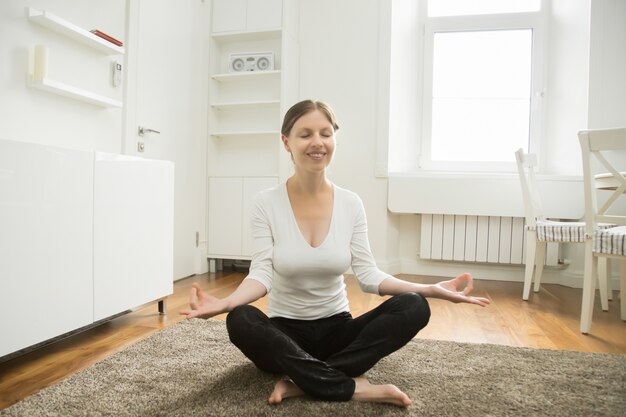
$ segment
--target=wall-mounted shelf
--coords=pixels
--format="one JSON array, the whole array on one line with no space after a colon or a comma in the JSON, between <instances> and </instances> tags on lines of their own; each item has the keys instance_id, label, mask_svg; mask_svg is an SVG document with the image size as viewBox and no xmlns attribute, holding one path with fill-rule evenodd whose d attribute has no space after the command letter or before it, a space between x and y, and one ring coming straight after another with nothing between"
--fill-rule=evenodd
<instances>
[{"instance_id":1,"label":"wall-mounted shelf","mask_svg":"<svg viewBox=\"0 0 626 417\"><path fill-rule=\"evenodd\" d=\"M86 90L81 89L56 81L45 78L39 81L33 81L31 76L29 76L28 83L30 87L64 96L82 101L87 103L105 107L121 108L123 105L122 101L115 100L108 97L96 94Z\"/></svg>"},{"instance_id":2,"label":"wall-mounted shelf","mask_svg":"<svg viewBox=\"0 0 626 417\"><path fill-rule=\"evenodd\" d=\"M226 132L228 131L220 132L212 132L210 135L214 137L220 137L224 138L229 137L238 137L261 136L265 136L269 135L272 136L276 136L280 135L280 132L276 130L277 131L247 131L249 132L238 131Z\"/></svg>"},{"instance_id":3,"label":"wall-mounted shelf","mask_svg":"<svg viewBox=\"0 0 626 417\"><path fill-rule=\"evenodd\" d=\"M238 42L257 41L260 39L270 40L268 39L280 39L282 35L282 28L274 29L254 31L234 31L213 33L212 38L219 42Z\"/></svg>"},{"instance_id":4,"label":"wall-mounted shelf","mask_svg":"<svg viewBox=\"0 0 626 417\"><path fill-rule=\"evenodd\" d=\"M124 48L107 41L55 15L46 11L41 11L27 6L28 19L33 22L62 34L73 40L84 44L107 55L118 55L126 53Z\"/></svg>"},{"instance_id":5,"label":"wall-mounted shelf","mask_svg":"<svg viewBox=\"0 0 626 417\"><path fill-rule=\"evenodd\" d=\"M281 104L279 100L275 100L271 101L259 101L239 102L217 103L211 104L211 108L212 107L219 110L226 110L231 109L251 107L270 106L278 106Z\"/></svg>"},{"instance_id":6,"label":"wall-mounted shelf","mask_svg":"<svg viewBox=\"0 0 626 417\"><path fill-rule=\"evenodd\" d=\"M217 74L213 75L211 78L216 81L221 82L236 81L244 79L253 79L272 78L279 79L281 71L279 70L274 70L272 71L251 71L231 73Z\"/></svg>"}]
</instances>

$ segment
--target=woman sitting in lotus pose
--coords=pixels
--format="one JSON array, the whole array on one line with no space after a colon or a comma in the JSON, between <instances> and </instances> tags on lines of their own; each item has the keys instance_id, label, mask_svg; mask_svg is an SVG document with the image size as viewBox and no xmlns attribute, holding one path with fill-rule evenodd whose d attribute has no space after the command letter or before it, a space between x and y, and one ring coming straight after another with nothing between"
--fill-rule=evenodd
<instances>
[{"instance_id":1,"label":"woman sitting in lotus pose","mask_svg":"<svg viewBox=\"0 0 626 417\"><path fill-rule=\"evenodd\" d=\"M360 198L355 194L332 183L325 174L335 152L335 135L338 125L332 110L323 102L307 100L296 104L286 113L281 131L281 139L295 166L295 173L286 182L258 194L253 208L252 221L254 248L249 274L232 294L221 300L202 292L196 283L190 291L190 308L180 312L188 318L206 318L228 312L226 324L230 339L260 370L282 375L269 398L270 404L277 404L286 398L306 394L319 399L331 401L353 400L389 403L404 407L411 405L411 399L395 385L370 385L364 374L382 358L399 349L412 339L429 322L430 310L426 298L431 297L486 306L490 300L468 295L472 288L472 277L468 274L432 285L408 282L386 274L377 268L369 247L365 212ZM392 296L374 309L356 318L350 315L343 275L351 267L362 290L366 292ZM248 304L269 294L268 315Z\"/></svg>"}]
</instances>

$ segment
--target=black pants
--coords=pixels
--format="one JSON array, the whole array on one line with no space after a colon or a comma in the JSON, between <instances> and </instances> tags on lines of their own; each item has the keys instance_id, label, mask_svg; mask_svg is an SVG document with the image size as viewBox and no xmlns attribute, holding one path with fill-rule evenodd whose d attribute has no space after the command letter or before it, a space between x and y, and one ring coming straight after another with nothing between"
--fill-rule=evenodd
<instances>
[{"instance_id":1,"label":"black pants","mask_svg":"<svg viewBox=\"0 0 626 417\"><path fill-rule=\"evenodd\" d=\"M362 375L384 357L404 346L428 323L430 316L429 304L423 296L413 293L404 293L390 298L374 309L356 318L345 312L327 318L315 320L297 320L278 317L270 318L255 307L247 305L237 307L228 314L226 323L230 339L259 369L288 376L303 392L320 399L334 401L347 401L353 396L355 388L353 377Z\"/></svg>"}]
</instances>

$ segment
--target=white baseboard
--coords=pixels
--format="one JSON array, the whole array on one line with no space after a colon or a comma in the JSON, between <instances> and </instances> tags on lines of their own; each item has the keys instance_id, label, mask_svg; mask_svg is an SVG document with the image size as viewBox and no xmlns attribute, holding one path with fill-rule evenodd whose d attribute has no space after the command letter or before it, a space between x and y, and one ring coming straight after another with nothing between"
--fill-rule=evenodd
<instances>
[{"instance_id":1,"label":"white baseboard","mask_svg":"<svg viewBox=\"0 0 626 417\"><path fill-rule=\"evenodd\" d=\"M524 265L509 265L454 262L448 262L406 259L400 259L400 266L401 273L430 276L451 277L457 276L463 273L468 272L472 274L475 279L517 282L523 282L524 276ZM582 288L582 274L570 273L568 271L558 268L545 267L541 282L565 285L571 287L578 288Z\"/></svg>"},{"instance_id":2,"label":"white baseboard","mask_svg":"<svg viewBox=\"0 0 626 417\"><path fill-rule=\"evenodd\" d=\"M382 265L395 265L399 263L399 272L393 272L394 275L399 273L443 277L453 277L466 272L471 273L475 279L484 280L492 280L518 282L523 282L524 276L524 265L513 266L496 264L494 265L477 263L449 262L409 259L404 258L396 262L379 263ZM541 283L558 284L574 288L582 288L583 278L582 271L569 270L565 267L545 267L542 278ZM614 270L611 277L611 288L620 289L619 271Z\"/></svg>"}]
</instances>

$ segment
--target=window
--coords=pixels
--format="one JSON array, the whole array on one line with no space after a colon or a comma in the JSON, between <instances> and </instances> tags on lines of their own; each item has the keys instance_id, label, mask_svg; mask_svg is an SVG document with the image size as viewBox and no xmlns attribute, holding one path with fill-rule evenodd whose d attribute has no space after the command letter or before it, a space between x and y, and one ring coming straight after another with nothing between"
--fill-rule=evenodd
<instances>
[{"instance_id":1,"label":"window","mask_svg":"<svg viewBox=\"0 0 626 417\"><path fill-rule=\"evenodd\" d=\"M457 171L514 171L514 151L520 148L535 151L539 129L542 90L541 59L542 18L539 0L486 0L469 2L461 0L429 0L424 27L424 62L423 131L420 155L420 165L422 169Z\"/></svg>"}]
</instances>

